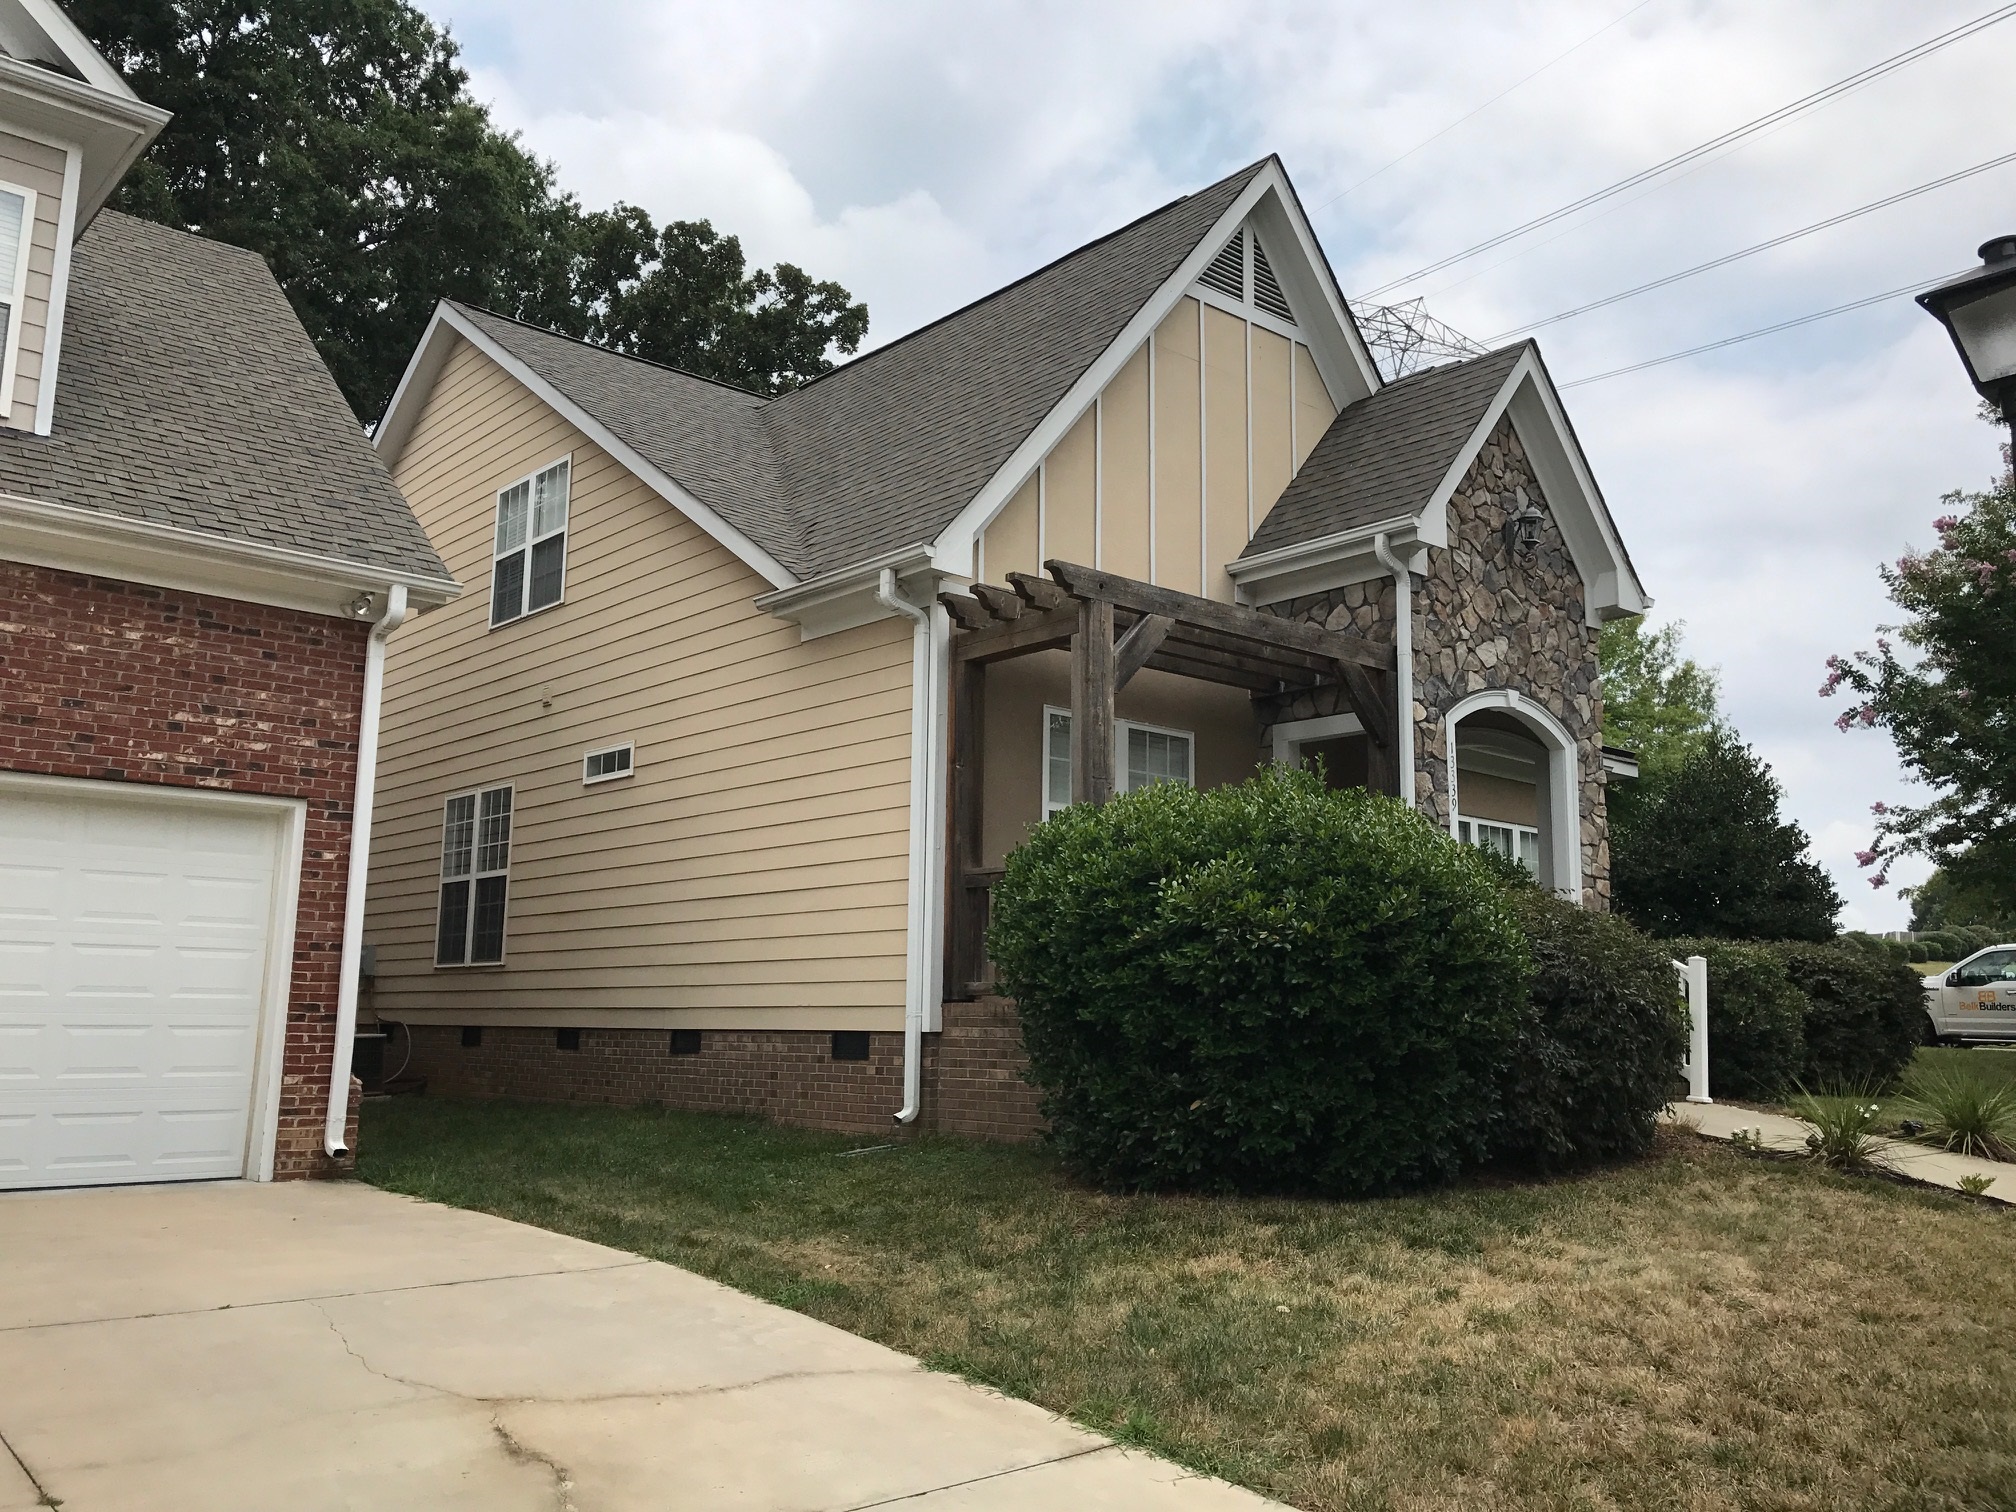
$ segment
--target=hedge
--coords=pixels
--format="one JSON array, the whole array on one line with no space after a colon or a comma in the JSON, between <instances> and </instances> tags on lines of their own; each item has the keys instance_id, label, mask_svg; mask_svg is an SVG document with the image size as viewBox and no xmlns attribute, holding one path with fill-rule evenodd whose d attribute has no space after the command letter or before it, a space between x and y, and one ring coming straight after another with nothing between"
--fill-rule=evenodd
<instances>
[{"instance_id":1,"label":"hedge","mask_svg":"<svg viewBox=\"0 0 2016 1512\"><path fill-rule=\"evenodd\" d=\"M1796 1084L1804 1069L1804 1023L1807 1001L1787 976L1783 961L1770 945L1716 939L1684 939L1665 942L1675 959L1701 954L1708 962L1710 1094L1723 1098L1771 1099Z\"/></svg>"},{"instance_id":2,"label":"hedge","mask_svg":"<svg viewBox=\"0 0 2016 1512\"><path fill-rule=\"evenodd\" d=\"M1025 1048L1055 1145L1073 1167L1107 1185L1367 1195L1449 1178L1487 1155L1507 1045L1519 1038L1529 961L1512 905L1481 859L1393 799L1356 790L1329 791L1312 774L1271 768L1243 784L1200 791L1170 783L1053 816L1011 855L994 895L988 949L1020 1011Z\"/></svg>"},{"instance_id":3,"label":"hedge","mask_svg":"<svg viewBox=\"0 0 2016 1512\"><path fill-rule=\"evenodd\" d=\"M1911 1060L1927 1026L1922 979L1912 967L1889 962L1877 963L1845 943L1814 944L1794 941L1771 944L1788 979L1805 1000L1802 1021L1803 1058L1797 1078L1807 1089L1886 1088L1894 1083ZM1711 1076L1716 1061L1711 1039Z\"/></svg>"}]
</instances>

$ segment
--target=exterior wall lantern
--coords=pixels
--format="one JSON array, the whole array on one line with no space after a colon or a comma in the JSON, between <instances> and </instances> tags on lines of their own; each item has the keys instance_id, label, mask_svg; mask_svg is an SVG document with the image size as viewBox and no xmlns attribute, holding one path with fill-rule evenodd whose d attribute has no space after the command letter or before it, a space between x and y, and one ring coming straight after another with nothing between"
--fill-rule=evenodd
<instances>
[{"instance_id":1,"label":"exterior wall lantern","mask_svg":"<svg viewBox=\"0 0 2016 1512\"><path fill-rule=\"evenodd\" d=\"M1978 249L1983 265L1918 295L1916 301L1946 327L1977 391L1997 407L2006 422L2016 428L2016 234L1993 238Z\"/></svg>"},{"instance_id":2,"label":"exterior wall lantern","mask_svg":"<svg viewBox=\"0 0 2016 1512\"><path fill-rule=\"evenodd\" d=\"M1503 529L1508 550L1517 556L1531 557L1539 546L1544 512L1529 499L1522 498L1521 507L1507 517Z\"/></svg>"}]
</instances>

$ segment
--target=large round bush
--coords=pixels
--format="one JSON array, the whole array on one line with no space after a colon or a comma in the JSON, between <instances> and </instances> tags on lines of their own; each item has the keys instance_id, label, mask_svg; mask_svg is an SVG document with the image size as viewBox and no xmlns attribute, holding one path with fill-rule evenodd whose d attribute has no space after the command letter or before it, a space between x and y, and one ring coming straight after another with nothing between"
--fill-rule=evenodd
<instances>
[{"instance_id":1,"label":"large round bush","mask_svg":"<svg viewBox=\"0 0 2016 1512\"><path fill-rule=\"evenodd\" d=\"M1790 982L1780 958L1769 945L1714 939L1681 939L1665 942L1675 959L1700 954L1708 963L1709 1075L1711 1095L1722 1098L1772 1099L1788 1091L1803 1077L1805 996Z\"/></svg>"},{"instance_id":2,"label":"large round bush","mask_svg":"<svg viewBox=\"0 0 2016 1512\"><path fill-rule=\"evenodd\" d=\"M1056 1146L1078 1169L1108 1184L1369 1194L1447 1178L1486 1154L1504 1048L1518 1030L1528 963L1505 893L1477 857L1394 800L1358 791L1330 791L1309 774L1272 768L1243 785L1200 791L1168 784L1056 815L1013 854L994 894L989 951L1020 1010L1025 1045Z\"/></svg>"},{"instance_id":3,"label":"large round bush","mask_svg":"<svg viewBox=\"0 0 2016 1512\"><path fill-rule=\"evenodd\" d=\"M1491 1140L1497 1154L1541 1167L1564 1167L1643 1154L1653 1142L1657 1114L1674 1093L1686 1049L1687 1017L1669 952L1618 917L1595 913L1528 885L1513 888L1510 897L1529 945L1534 970L1518 1033L1508 1048L1500 1123Z\"/></svg>"},{"instance_id":4,"label":"large round bush","mask_svg":"<svg viewBox=\"0 0 2016 1512\"><path fill-rule=\"evenodd\" d=\"M1879 963L1846 943L1781 942L1770 947L1778 957L1789 981L1804 996L1802 1083L1810 1090L1887 1087L1895 1083L1911 1060L1928 1025L1922 979L1917 969L1885 960ZM1711 1045L1711 1075L1715 1056Z\"/></svg>"}]
</instances>

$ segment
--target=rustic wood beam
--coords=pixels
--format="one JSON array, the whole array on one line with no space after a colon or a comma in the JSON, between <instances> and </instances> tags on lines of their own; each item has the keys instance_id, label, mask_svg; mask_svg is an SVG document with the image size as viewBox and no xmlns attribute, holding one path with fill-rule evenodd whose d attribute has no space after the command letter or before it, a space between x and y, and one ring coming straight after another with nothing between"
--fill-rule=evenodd
<instances>
[{"instance_id":1,"label":"rustic wood beam","mask_svg":"<svg viewBox=\"0 0 2016 1512\"><path fill-rule=\"evenodd\" d=\"M1171 652L1166 646L1147 661L1146 666L1150 669L1223 685L1244 688L1254 693L1271 695L1285 691L1280 678L1271 672L1243 669L1224 663L1203 663L1189 660L1178 652Z\"/></svg>"},{"instance_id":2,"label":"rustic wood beam","mask_svg":"<svg viewBox=\"0 0 2016 1512\"><path fill-rule=\"evenodd\" d=\"M978 600L961 594L950 592L941 592L938 596L939 601L948 611L955 622L963 629L976 630L987 628L996 623L995 619Z\"/></svg>"},{"instance_id":3,"label":"rustic wood beam","mask_svg":"<svg viewBox=\"0 0 2016 1512\"><path fill-rule=\"evenodd\" d=\"M1115 679L1114 604L1103 601L1080 602L1077 609L1078 628L1072 642L1072 711L1073 801L1103 804L1113 796L1115 785Z\"/></svg>"},{"instance_id":4,"label":"rustic wood beam","mask_svg":"<svg viewBox=\"0 0 2016 1512\"><path fill-rule=\"evenodd\" d=\"M1116 647L1115 690L1123 689L1169 635L1174 622L1163 615L1143 615L1129 628Z\"/></svg>"},{"instance_id":5,"label":"rustic wood beam","mask_svg":"<svg viewBox=\"0 0 2016 1512\"><path fill-rule=\"evenodd\" d=\"M1071 600L1070 595L1054 583L1040 576L1011 571L1006 577L1015 591L1031 607L1047 610L1065 607Z\"/></svg>"},{"instance_id":6,"label":"rustic wood beam","mask_svg":"<svg viewBox=\"0 0 2016 1512\"><path fill-rule=\"evenodd\" d=\"M1021 617L1024 607L1021 597L1007 589L983 582L976 582L971 585L970 592L995 619L1001 621L1012 621Z\"/></svg>"},{"instance_id":7,"label":"rustic wood beam","mask_svg":"<svg viewBox=\"0 0 2016 1512\"><path fill-rule=\"evenodd\" d=\"M1338 662L1337 667L1346 696L1373 746L1382 747L1395 744L1394 712L1382 686L1385 680L1352 663Z\"/></svg>"},{"instance_id":8,"label":"rustic wood beam","mask_svg":"<svg viewBox=\"0 0 2016 1512\"><path fill-rule=\"evenodd\" d=\"M1036 615L1026 615L1013 622L988 621L986 629L965 630L953 640L953 658L963 661L995 661L1068 644L1076 633L1079 617L1075 605Z\"/></svg>"},{"instance_id":9,"label":"rustic wood beam","mask_svg":"<svg viewBox=\"0 0 2016 1512\"><path fill-rule=\"evenodd\" d=\"M1264 661L1280 670L1278 675L1291 680L1311 681L1336 678L1336 658L1315 655L1285 647L1181 623L1174 625L1170 638L1173 644Z\"/></svg>"},{"instance_id":10,"label":"rustic wood beam","mask_svg":"<svg viewBox=\"0 0 2016 1512\"><path fill-rule=\"evenodd\" d=\"M1352 635L1263 614L1252 608L1221 603L1056 559L1043 564L1058 586L1079 599L1105 601L1137 613L1166 615L1176 622L1327 658L1347 661L1376 670L1390 670L1396 665L1393 646Z\"/></svg>"}]
</instances>

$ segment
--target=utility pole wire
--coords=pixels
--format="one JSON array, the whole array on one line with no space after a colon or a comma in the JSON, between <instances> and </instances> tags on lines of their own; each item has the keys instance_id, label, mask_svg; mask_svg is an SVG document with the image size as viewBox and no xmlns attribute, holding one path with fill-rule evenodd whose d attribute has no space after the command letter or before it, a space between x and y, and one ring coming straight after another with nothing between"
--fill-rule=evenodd
<instances>
[{"instance_id":1,"label":"utility pole wire","mask_svg":"<svg viewBox=\"0 0 2016 1512\"><path fill-rule=\"evenodd\" d=\"M1669 285L1839 225L2015 161L2016 151L1996 158L1812 224L1595 301L1531 322L1519 325L1484 340L1487 347L1497 346L1512 336L1535 331Z\"/></svg>"},{"instance_id":2,"label":"utility pole wire","mask_svg":"<svg viewBox=\"0 0 2016 1512\"><path fill-rule=\"evenodd\" d=\"M1369 174L1314 207L1311 214L1331 206L1440 139L1550 69L1651 4L1653 0L1641 0L1631 8L1459 118Z\"/></svg>"},{"instance_id":3,"label":"utility pole wire","mask_svg":"<svg viewBox=\"0 0 2016 1512\"><path fill-rule=\"evenodd\" d=\"M1638 186L1763 129L1823 105L1849 91L1906 66L2016 15L2016 4L2005 4L1994 10L1663 161L1557 209L1365 292L1360 298L1368 300L1494 248Z\"/></svg>"},{"instance_id":4,"label":"utility pole wire","mask_svg":"<svg viewBox=\"0 0 2016 1512\"><path fill-rule=\"evenodd\" d=\"M1915 294L1957 276L1957 272L1883 292L1806 315L1656 358L1562 383L1557 388L1566 390L1681 360L1804 325L1910 294Z\"/></svg>"}]
</instances>

